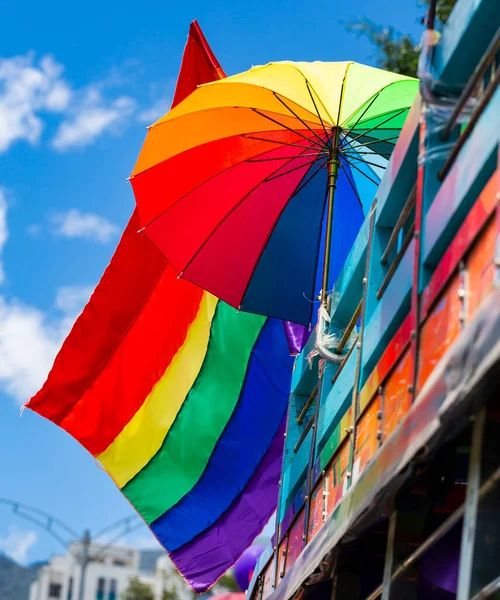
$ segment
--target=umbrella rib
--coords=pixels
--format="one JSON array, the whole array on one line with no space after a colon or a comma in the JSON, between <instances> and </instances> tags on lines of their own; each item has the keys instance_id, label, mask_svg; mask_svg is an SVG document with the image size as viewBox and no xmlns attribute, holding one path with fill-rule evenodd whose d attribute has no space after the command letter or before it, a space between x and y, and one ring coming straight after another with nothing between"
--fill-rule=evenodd
<instances>
[{"instance_id":1,"label":"umbrella rib","mask_svg":"<svg viewBox=\"0 0 500 600\"><path fill-rule=\"evenodd\" d=\"M304 154L300 154L293 156L274 157L257 159L258 158L252 159L254 158L247 159L247 162L254 163L272 161L291 159L295 159L299 157L311 157L313 156L317 158L321 156L321 153L315 152L316 153Z\"/></svg>"},{"instance_id":2,"label":"umbrella rib","mask_svg":"<svg viewBox=\"0 0 500 600\"><path fill-rule=\"evenodd\" d=\"M354 138L352 138L351 143L355 141L361 137L365 136L369 133L377 129L383 125L401 114L407 110L406 108L399 110L398 112L393 114L388 118L375 126L360 134Z\"/></svg>"},{"instance_id":3,"label":"umbrella rib","mask_svg":"<svg viewBox=\"0 0 500 600\"><path fill-rule=\"evenodd\" d=\"M380 178L379 181L376 181L370 177L360 169L354 164L348 163L349 165L350 166L354 168L358 171L364 176L378 187L380 183Z\"/></svg>"},{"instance_id":4,"label":"umbrella rib","mask_svg":"<svg viewBox=\"0 0 500 600\"><path fill-rule=\"evenodd\" d=\"M363 213L363 205L357 189L354 182L353 182L349 176L347 171L342 161L340 161L341 167L343 170L350 185L353 190L356 197L361 207Z\"/></svg>"},{"instance_id":5,"label":"umbrella rib","mask_svg":"<svg viewBox=\"0 0 500 600\"><path fill-rule=\"evenodd\" d=\"M306 150L310 150L312 146L306 146L299 144L291 143L278 140L272 140L249 135L243 133L241 137L258 141L273 143L281 145L301 148ZM308 141L310 141L309 138Z\"/></svg>"},{"instance_id":6,"label":"umbrella rib","mask_svg":"<svg viewBox=\"0 0 500 600\"><path fill-rule=\"evenodd\" d=\"M332 127L334 124L334 120L323 101L321 97L317 92L314 87L308 80L309 79L305 78L306 84L309 90L310 87L309 93L311 94L311 91L313 91L326 113L328 117L332 123ZM314 99L313 102L315 104Z\"/></svg>"},{"instance_id":7,"label":"umbrella rib","mask_svg":"<svg viewBox=\"0 0 500 600\"><path fill-rule=\"evenodd\" d=\"M317 161L317 157L313 160L305 163L292 168L284 172L267 177L261 181L263 182L261 183L269 182L279 178L280 177L287 175L302 168L306 166L311 166ZM299 156L294 158L301 158L300 154ZM294 160L296 159L291 159Z\"/></svg>"},{"instance_id":8,"label":"umbrella rib","mask_svg":"<svg viewBox=\"0 0 500 600\"><path fill-rule=\"evenodd\" d=\"M386 143L395 146L395 142L391 142L391 140L395 140L399 139L399 136L389 137L391 138L381 139L376 139L376 138L371 141L366 143L360 142L359 145L365 147L380 143ZM340 148L342 149L346 147L346 146L351 145L352 141L349 141Z\"/></svg>"},{"instance_id":9,"label":"umbrella rib","mask_svg":"<svg viewBox=\"0 0 500 600\"><path fill-rule=\"evenodd\" d=\"M318 117L319 118L324 131L326 136L327 136L327 145L329 142L331 147L331 145L330 136L327 131L324 123L317 106L312 93L309 82L308 81L305 77L305 81L307 89L312 101ZM332 121L333 124L333 119L331 119L331 117L325 107L324 107L329 117Z\"/></svg>"},{"instance_id":10,"label":"umbrella rib","mask_svg":"<svg viewBox=\"0 0 500 600\"><path fill-rule=\"evenodd\" d=\"M268 234L256 260L251 273L247 281L247 283L241 297L239 309L240 310L251 281L264 252L271 237L275 230L280 219L288 205L289 201L300 192L299 188L301 189L311 181L313 177L317 174L324 165L321 165L304 183L304 178L305 178L310 169L307 171L298 183L295 189L281 210Z\"/></svg>"},{"instance_id":11,"label":"umbrella rib","mask_svg":"<svg viewBox=\"0 0 500 600\"><path fill-rule=\"evenodd\" d=\"M360 163L369 165L374 166L378 168L384 169L387 167L386 166L371 162L363 158L356 159L356 158L351 156L350 158L346 159L346 161L350 164L354 164L352 160L356 160Z\"/></svg>"},{"instance_id":12,"label":"umbrella rib","mask_svg":"<svg viewBox=\"0 0 500 600\"><path fill-rule=\"evenodd\" d=\"M219 222L212 230L209 235L205 238L193 255L189 260L179 275L180 278L189 267L203 249L208 242L218 230L222 225L241 204L266 180L263 180L258 183L243 196L222 218ZM288 161L286 164L279 167L273 172L276 173L287 164L293 161ZM300 157L300 154L295 157L296 158Z\"/></svg>"},{"instance_id":13,"label":"umbrella rib","mask_svg":"<svg viewBox=\"0 0 500 600\"><path fill-rule=\"evenodd\" d=\"M312 286L311 293L310 297L314 300L315 286L318 273L319 263L319 258L321 243L323 224L323 220L325 216L325 210L328 198L329 189L327 185L325 192L324 203L323 201L322 217L320 223L319 234L316 246L315 260L314 265L315 265L313 278L312 281Z\"/></svg>"},{"instance_id":14,"label":"umbrella rib","mask_svg":"<svg viewBox=\"0 0 500 600\"><path fill-rule=\"evenodd\" d=\"M353 156L355 155L350 152L354 152L358 155L376 156L385 157L389 157L393 154L391 153L387 154L385 153L381 153L373 151L358 151L353 149L342 153L343 156Z\"/></svg>"},{"instance_id":15,"label":"umbrella rib","mask_svg":"<svg viewBox=\"0 0 500 600\"><path fill-rule=\"evenodd\" d=\"M382 90L378 90L380 91L376 94L375 94L371 101L369 102L365 109L358 118L357 120L345 134L343 138L344 139L348 137L348 136L354 128L360 121L381 93Z\"/></svg>"},{"instance_id":16,"label":"umbrella rib","mask_svg":"<svg viewBox=\"0 0 500 600\"><path fill-rule=\"evenodd\" d=\"M290 197L289 200L302 191L302 190L326 164L328 160L329 159L325 159L323 160L322 160L317 169L307 180L300 184L300 187L296 188L296 189Z\"/></svg>"},{"instance_id":17,"label":"umbrella rib","mask_svg":"<svg viewBox=\"0 0 500 600\"><path fill-rule=\"evenodd\" d=\"M273 90L273 94L280 103L294 116L308 129L314 134L317 138L321 144L325 144L325 140L322 139L302 118L298 116L296 112L286 104L282 98ZM325 133L327 136L327 142L328 140L328 135L325 129ZM320 119L321 121L321 116ZM324 125L323 128L324 130Z\"/></svg>"},{"instance_id":18,"label":"umbrella rib","mask_svg":"<svg viewBox=\"0 0 500 600\"><path fill-rule=\"evenodd\" d=\"M303 134L299 132L271 117L263 113L255 108L251 108L252 111L258 114L264 118L267 119L283 128L288 130L293 133L298 135L303 138L310 143L314 143L319 149L323 149L317 142L313 141L309 138Z\"/></svg>"}]
</instances>

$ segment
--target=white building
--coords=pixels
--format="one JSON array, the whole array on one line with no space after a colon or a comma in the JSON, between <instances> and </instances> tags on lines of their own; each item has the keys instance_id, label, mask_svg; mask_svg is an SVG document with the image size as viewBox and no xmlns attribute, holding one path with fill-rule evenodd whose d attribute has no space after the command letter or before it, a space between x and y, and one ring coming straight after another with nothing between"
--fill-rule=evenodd
<instances>
[{"instance_id":1,"label":"white building","mask_svg":"<svg viewBox=\"0 0 500 600\"><path fill-rule=\"evenodd\" d=\"M119 600L122 593L128 586L131 578L138 577L142 582L151 586L156 600L161 600L164 589L177 589L181 598L186 594L186 600L190 594L181 580L173 574L173 566L166 555L158 559L155 572L147 573L140 570L140 551L133 547L111 546L91 543L89 551L90 560L85 573L84 600ZM66 555L53 557L48 565L41 568L35 581L31 584L29 600L78 600L81 570L80 562L82 551L82 545L79 541L69 545Z\"/></svg>"}]
</instances>

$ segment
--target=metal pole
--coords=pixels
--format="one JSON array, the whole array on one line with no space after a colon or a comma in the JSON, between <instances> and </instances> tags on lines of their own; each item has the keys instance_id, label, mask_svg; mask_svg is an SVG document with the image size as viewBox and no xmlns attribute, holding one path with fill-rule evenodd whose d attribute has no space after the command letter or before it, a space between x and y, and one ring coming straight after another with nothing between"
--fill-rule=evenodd
<instances>
[{"instance_id":1,"label":"metal pole","mask_svg":"<svg viewBox=\"0 0 500 600\"><path fill-rule=\"evenodd\" d=\"M332 142L332 147L330 151L330 157L327 164L328 170L328 194L327 217L325 244L325 248L321 297L322 304L326 308L327 304L328 286L332 230L334 206L334 200L340 164L338 143L340 130L337 126L334 130Z\"/></svg>"},{"instance_id":2,"label":"metal pole","mask_svg":"<svg viewBox=\"0 0 500 600\"><path fill-rule=\"evenodd\" d=\"M89 530L86 530L81 541L82 547L82 551L80 567L80 576L78 596L78 600L84 600L85 588L85 579L86 571L89 561L89 551L91 540L90 534Z\"/></svg>"},{"instance_id":3,"label":"metal pole","mask_svg":"<svg viewBox=\"0 0 500 600\"><path fill-rule=\"evenodd\" d=\"M470 592L476 530L476 525L481 483L481 465L483 445L483 440L486 417L486 407L483 407L475 417L474 421L469 462L468 478L462 534L458 580L457 600L466 600L470 599Z\"/></svg>"}]
</instances>

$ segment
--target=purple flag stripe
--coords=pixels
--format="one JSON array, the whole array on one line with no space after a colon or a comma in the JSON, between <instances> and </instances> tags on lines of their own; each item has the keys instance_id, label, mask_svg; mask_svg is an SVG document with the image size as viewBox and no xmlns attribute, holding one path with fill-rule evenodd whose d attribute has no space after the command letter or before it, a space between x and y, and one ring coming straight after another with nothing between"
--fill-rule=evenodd
<instances>
[{"instance_id":1,"label":"purple flag stripe","mask_svg":"<svg viewBox=\"0 0 500 600\"><path fill-rule=\"evenodd\" d=\"M262 531L276 508L281 467L285 426L286 419L284 419L274 438L268 451L243 491L224 514L217 520L211 528L203 532L193 540L171 553L170 557L189 585L198 593L205 592L237 561L244 551Z\"/></svg>"}]
</instances>

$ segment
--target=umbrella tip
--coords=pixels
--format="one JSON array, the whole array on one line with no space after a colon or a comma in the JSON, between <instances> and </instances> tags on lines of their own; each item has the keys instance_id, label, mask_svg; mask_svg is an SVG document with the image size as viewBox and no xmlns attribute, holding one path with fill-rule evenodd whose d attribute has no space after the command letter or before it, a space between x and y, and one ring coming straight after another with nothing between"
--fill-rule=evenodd
<instances>
[{"instance_id":1,"label":"umbrella tip","mask_svg":"<svg viewBox=\"0 0 500 600\"><path fill-rule=\"evenodd\" d=\"M130 177L129 175L126 179L126 181L131 181L132 177L133 178L132 174Z\"/></svg>"},{"instance_id":2,"label":"umbrella tip","mask_svg":"<svg viewBox=\"0 0 500 600\"><path fill-rule=\"evenodd\" d=\"M146 227L143 227L137 231L137 233L141 233L144 232Z\"/></svg>"},{"instance_id":3,"label":"umbrella tip","mask_svg":"<svg viewBox=\"0 0 500 600\"><path fill-rule=\"evenodd\" d=\"M178 280L183 276L184 271L183 271L179 273L177 277L177 281Z\"/></svg>"},{"instance_id":4,"label":"umbrella tip","mask_svg":"<svg viewBox=\"0 0 500 600\"><path fill-rule=\"evenodd\" d=\"M242 305L240 304L238 307L237 312L241 312Z\"/></svg>"}]
</instances>

